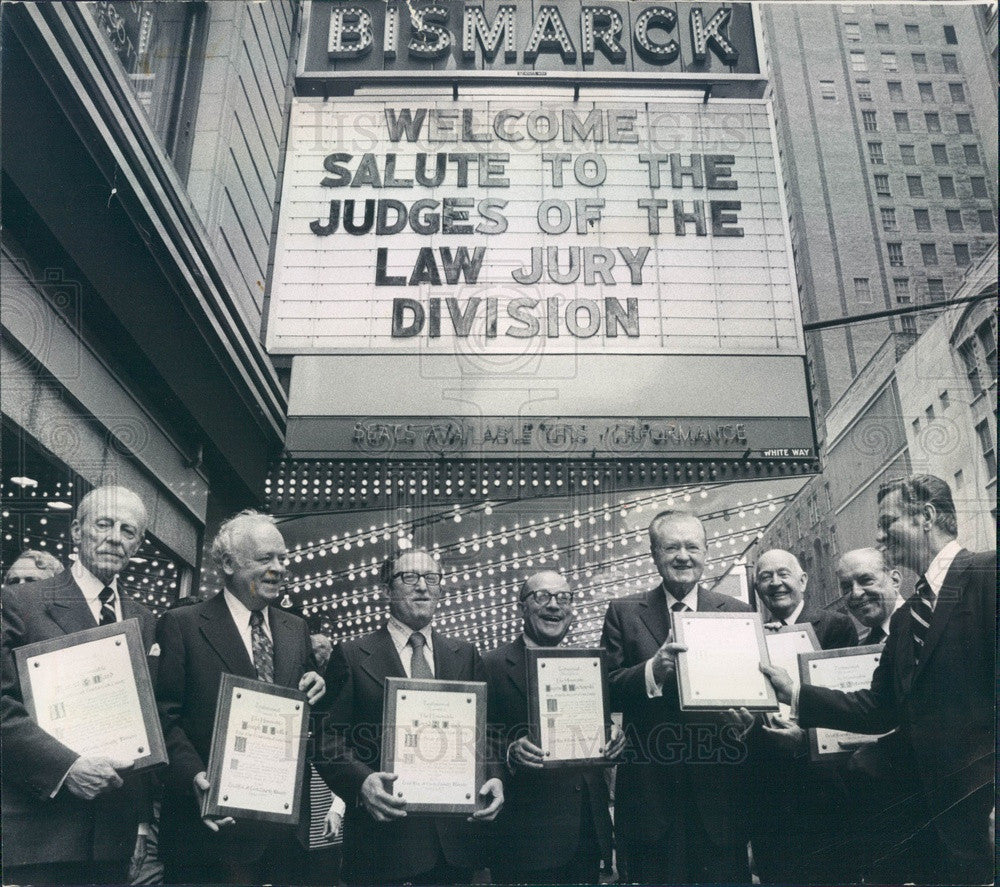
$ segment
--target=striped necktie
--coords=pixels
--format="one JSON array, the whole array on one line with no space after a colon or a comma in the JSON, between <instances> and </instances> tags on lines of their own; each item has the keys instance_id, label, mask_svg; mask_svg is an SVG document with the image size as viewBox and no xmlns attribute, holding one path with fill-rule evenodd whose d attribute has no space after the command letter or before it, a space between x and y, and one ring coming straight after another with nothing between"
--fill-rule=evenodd
<instances>
[{"instance_id":1,"label":"striped necktie","mask_svg":"<svg viewBox=\"0 0 1000 887\"><path fill-rule=\"evenodd\" d=\"M915 661L919 661L926 641L929 625L933 615L933 593L928 583L924 577L920 577L915 586L915 593L911 601L911 622L914 645L914 655Z\"/></svg>"},{"instance_id":2,"label":"striped necktie","mask_svg":"<svg viewBox=\"0 0 1000 887\"><path fill-rule=\"evenodd\" d=\"M98 624L102 626L118 622L115 607L115 592L111 587L105 586L99 593L98 597L101 603Z\"/></svg>"}]
</instances>

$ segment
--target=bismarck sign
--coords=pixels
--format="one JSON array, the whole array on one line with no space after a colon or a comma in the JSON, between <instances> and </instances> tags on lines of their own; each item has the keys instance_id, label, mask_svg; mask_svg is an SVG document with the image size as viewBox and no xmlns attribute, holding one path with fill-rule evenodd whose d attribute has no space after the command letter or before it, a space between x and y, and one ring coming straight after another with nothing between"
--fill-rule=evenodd
<instances>
[{"instance_id":1,"label":"bismarck sign","mask_svg":"<svg viewBox=\"0 0 1000 887\"><path fill-rule=\"evenodd\" d=\"M463 0L439 0L435 2L367 0L348 1L313 0L309 5L305 45L298 74L306 79L346 76L358 71L387 75L397 72L421 72L434 78L476 73L543 78L567 73L612 76L664 73L711 80L760 75L758 50L750 4L710 4L623 2L592 4L578 2L466 4Z\"/></svg>"}]
</instances>

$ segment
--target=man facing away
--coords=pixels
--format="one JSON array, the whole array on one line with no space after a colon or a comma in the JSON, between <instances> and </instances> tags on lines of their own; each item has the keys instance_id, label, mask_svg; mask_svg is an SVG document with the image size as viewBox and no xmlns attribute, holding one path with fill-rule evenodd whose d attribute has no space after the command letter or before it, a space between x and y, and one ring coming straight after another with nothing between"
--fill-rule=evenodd
<instances>
[{"instance_id":1,"label":"man facing away","mask_svg":"<svg viewBox=\"0 0 1000 887\"><path fill-rule=\"evenodd\" d=\"M69 532L78 552L71 569L49 578L4 589L2 616L2 710L0 725L3 753L3 798L2 837L5 883L125 883L140 821L148 815L151 804L145 775L129 773L130 761L114 761L102 756L81 756L37 726L24 707L13 654L18 647L133 618L138 619L145 651L151 650L154 640L154 616L120 589L118 576L141 545L147 526L147 512L138 495L122 486L101 486L82 498Z\"/></svg>"}]
</instances>

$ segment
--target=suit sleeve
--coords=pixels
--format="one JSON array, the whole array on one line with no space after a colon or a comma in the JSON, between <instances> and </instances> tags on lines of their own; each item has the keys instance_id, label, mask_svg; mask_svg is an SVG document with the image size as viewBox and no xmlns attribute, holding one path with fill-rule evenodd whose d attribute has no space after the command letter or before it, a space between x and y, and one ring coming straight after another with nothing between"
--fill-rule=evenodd
<instances>
[{"instance_id":1,"label":"suit sleeve","mask_svg":"<svg viewBox=\"0 0 1000 887\"><path fill-rule=\"evenodd\" d=\"M505 758L506 748L503 744L503 738L493 722L494 713L491 709L490 678L486 664L477 649L472 647L472 661L473 681L487 683L487 718L485 744L486 742L486 762L485 773L486 779L495 777L503 781L507 775L503 765Z\"/></svg>"},{"instance_id":2,"label":"suit sleeve","mask_svg":"<svg viewBox=\"0 0 1000 887\"><path fill-rule=\"evenodd\" d=\"M625 665L624 635L619 609L612 603L608 608L603 628L601 644L606 649L612 710L621 711L637 700L647 699L645 676L645 660L630 666Z\"/></svg>"},{"instance_id":3,"label":"suit sleeve","mask_svg":"<svg viewBox=\"0 0 1000 887\"><path fill-rule=\"evenodd\" d=\"M193 780L196 774L206 770L206 765L192 744L183 727L187 660L183 633L177 616L168 610L160 619L157 628L157 640L160 650L156 691L157 705L169 758L169 765L166 777L174 783L181 794L193 794Z\"/></svg>"},{"instance_id":4,"label":"suit sleeve","mask_svg":"<svg viewBox=\"0 0 1000 887\"><path fill-rule=\"evenodd\" d=\"M48 800L60 785L70 767L80 756L38 726L28 713L23 703L13 650L27 642L21 598L10 588L5 588L2 612L2 696L0 700L0 741L3 751L4 778L20 786L40 800Z\"/></svg>"}]
</instances>

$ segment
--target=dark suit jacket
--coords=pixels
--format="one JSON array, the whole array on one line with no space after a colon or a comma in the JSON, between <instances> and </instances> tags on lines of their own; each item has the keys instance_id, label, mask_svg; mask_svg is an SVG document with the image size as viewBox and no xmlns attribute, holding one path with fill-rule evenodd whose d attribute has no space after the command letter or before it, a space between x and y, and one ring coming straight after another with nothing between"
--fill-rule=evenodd
<instances>
[{"instance_id":1,"label":"dark suit jacket","mask_svg":"<svg viewBox=\"0 0 1000 887\"><path fill-rule=\"evenodd\" d=\"M846 693L808 686L800 689L799 722L804 727L826 726L864 733L881 733L897 728L896 755L908 758L899 765L916 773L931 810L939 814L933 823L946 845L960 856L988 852L987 815L991 804L994 775L995 704L996 553L973 553L963 549L955 559L943 582L919 663L915 664L910 601L892 615L890 634L868 690ZM984 807L957 802L986 787L991 787Z\"/></svg>"},{"instance_id":2,"label":"dark suit jacket","mask_svg":"<svg viewBox=\"0 0 1000 887\"><path fill-rule=\"evenodd\" d=\"M599 851L602 856L610 855L612 832L608 790L603 767L592 767L540 770L518 768L505 780L505 804L494 824L491 846L495 858L522 870L547 869L565 865L578 849ZM523 636L513 642L483 655L488 687L488 722L501 736L496 746L504 753L511 742L528 734L528 705L525 642ZM580 847L581 823L597 840L592 846Z\"/></svg>"},{"instance_id":3,"label":"dark suit jacket","mask_svg":"<svg viewBox=\"0 0 1000 887\"><path fill-rule=\"evenodd\" d=\"M39 727L29 716L23 704L13 652L17 647L98 627L80 588L68 570L58 576L27 585L5 587L2 592L2 707L0 719L3 759L2 836L4 863L8 866L63 862L127 860L134 851L138 823L150 814L147 776L140 774L129 774L122 788L89 801L75 797L64 787L50 797L78 755ZM123 619L138 619L147 653L154 643L154 616L123 593L120 598Z\"/></svg>"},{"instance_id":4,"label":"dark suit jacket","mask_svg":"<svg viewBox=\"0 0 1000 887\"><path fill-rule=\"evenodd\" d=\"M214 834L201 822L193 787L194 775L207 769L219 686L223 672L256 680L257 674L221 592L206 602L165 612L156 627L161 652L156 696L170 761L164 779L159 846L164 854L199 853L219 858L256 859L267 849L268 839L281 827L257 822L241 821ZM307 624L303 619L274 607L267 608L274 651L274 684L296 688L302 675L315 668ZM308 811L301 819L297 833L303 846L308 848ZM308 795L304 785L302 810L309 811Z\"/></svg>"},{"instance_id":5,"label":"dark suit jacket","mask_svg":"<svg viewBox=\"0 0 1000 887\"><path fill-rule=\"evenodd\" d=\"M616 783L615 824L619 838L648 845L663 841L673 819L697 816L715 847L732 849L745 842L745 804L742 766L745 753L738 729L726 724L722 715L680 711L676 681L667 681L662 697L649 699L645 684L645 663L665 641L671 625L663 587L611 601L601 637L608 656L612 710L621 710L628 744L618 771ZM701 590L698 597L698 611L746 612L750 608L733 596ZM694 797L695 809L687 809L677 798Z\"/></svg>"},{"instance_id":6,"label":"dark suit jacket","mask_svg":"<svg viewBox=\"0 0 1000 887\"><path fill-rule=\"evenodd\" d=\"M345 879L349 882L374 882L405 879L430 870L438 863L439 848L449 864L471 869L482 863L482 828L459 817L435 817L412 815L390 823L377 823L359 802L361 784L373 772L380 771L384 690L385 678L407 676L387 628L382 628L372 633L334 646L326 671L327 697L323 713L322 746L315 767L323 779L346 803L343 852ZM434 675L437 680L485 681L480 658L474 646L433 631ZM487 776L500 775L495 765Z\"/></svg>"},{"instance_id":7,"label":"dark suit jacket","mask_svg":"<svg viewBox=\"0 0 1000 887\"><path fill-rule=\"evenodd\" d=\"M822 609L812 610L807 603L798 617L796 624L811 623L814 629L820 648L824 650L856 646L858 642L858 636L854 624L849 617L844 614L834 611Z\"/></svg>"}]
</instances>

